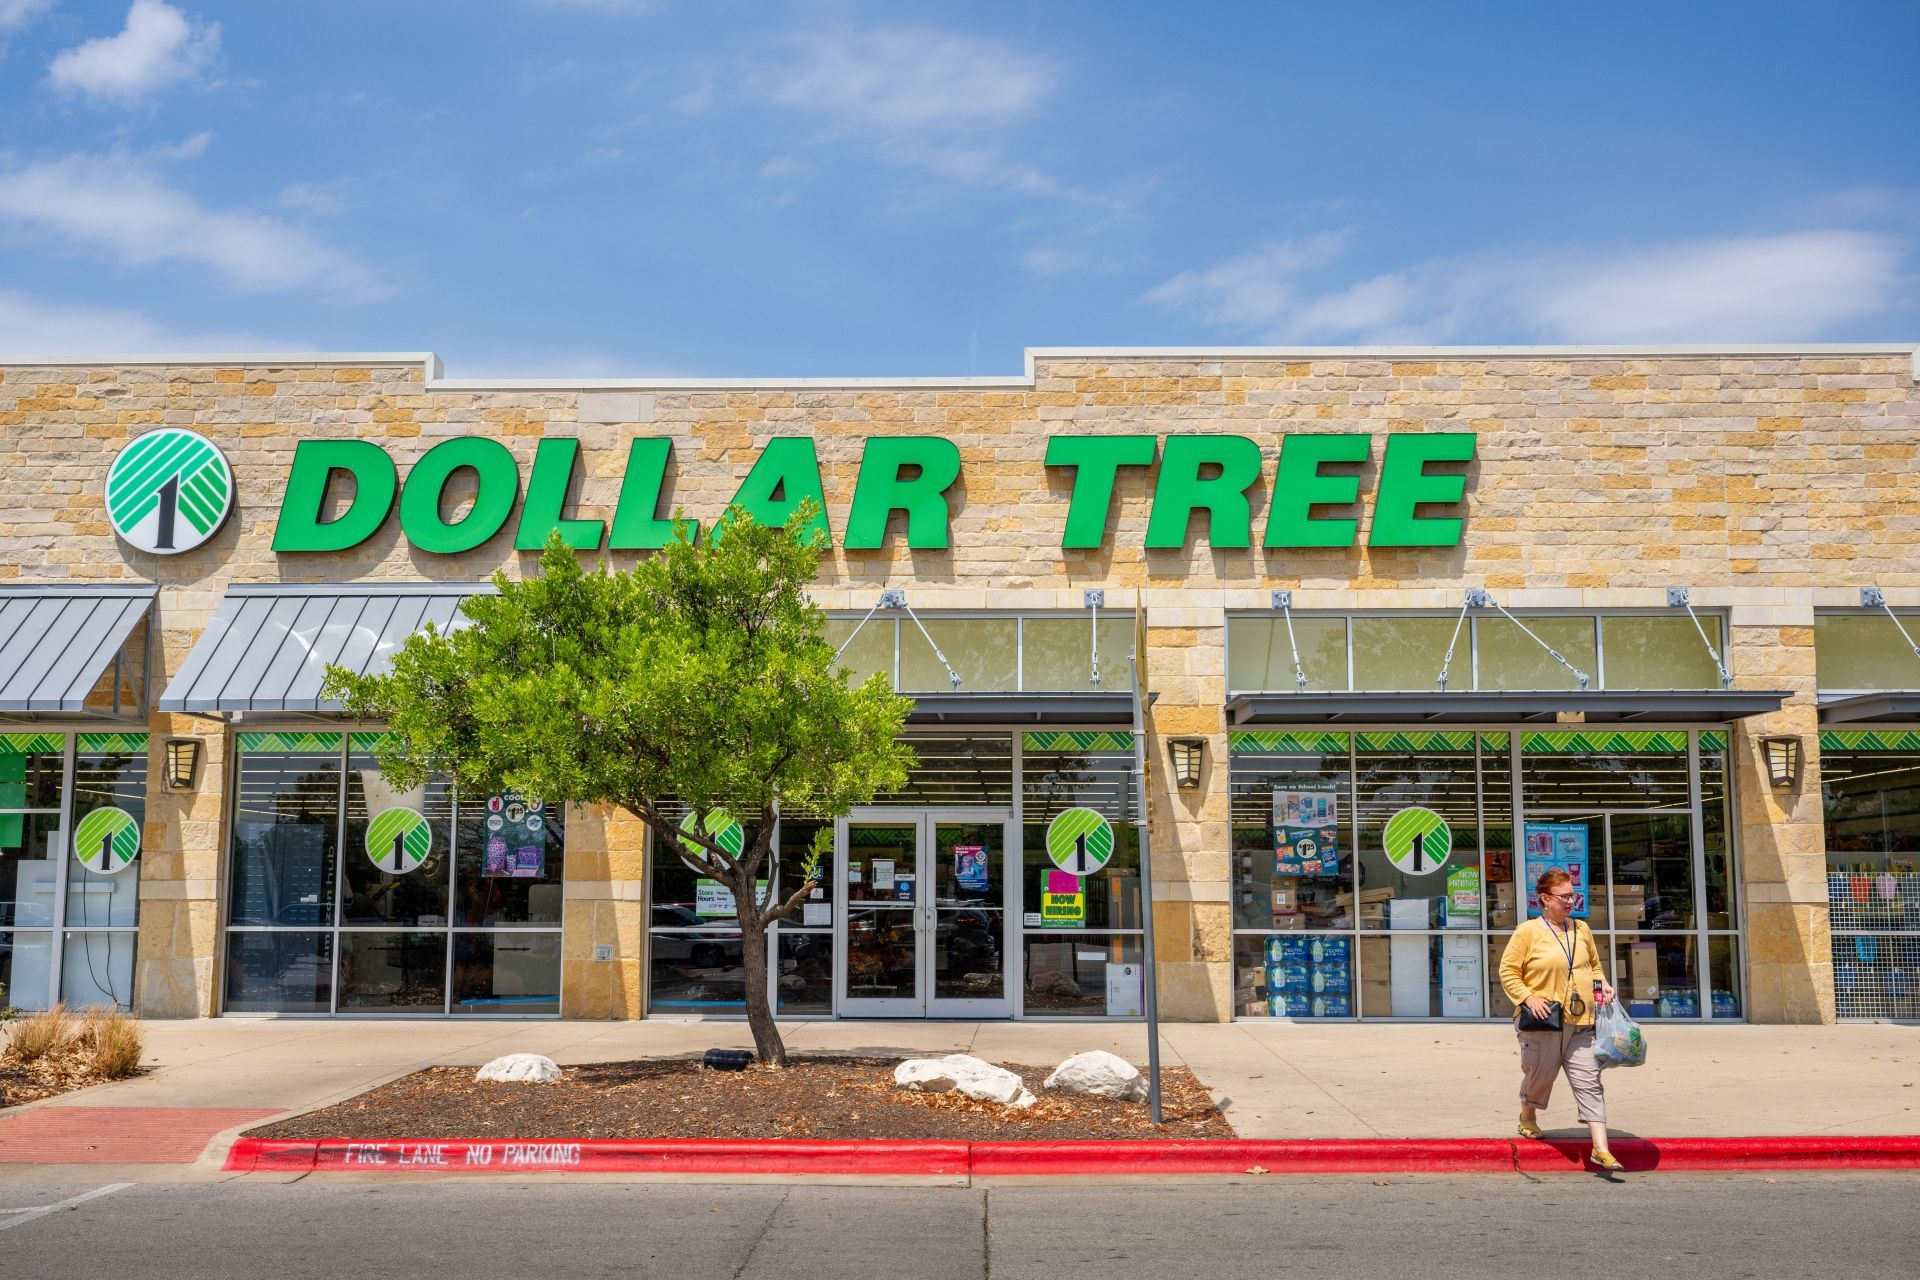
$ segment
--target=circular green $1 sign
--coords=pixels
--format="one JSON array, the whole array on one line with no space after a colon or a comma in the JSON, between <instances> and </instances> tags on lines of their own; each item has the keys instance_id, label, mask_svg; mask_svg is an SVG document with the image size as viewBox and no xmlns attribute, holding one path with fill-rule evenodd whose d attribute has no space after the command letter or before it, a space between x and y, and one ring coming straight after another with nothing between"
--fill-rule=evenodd
<instances>
[{"instance_id":1,"label":"circular green $1 sign","mask_svg":"<svg viewBox=\"0 0 1920 1280\"><path fill-rule=\"evenodd\" d=\"M1420 807L1410 807L1393 814L1386 823L1382 838L1384 851L1395 868L1407 875L1423 875L1438 871L1447 862L1451 849L1451 832L1445 820L1433 810Z\"/></svg>"},{"instance_id":2,"label":"circular green $1 sign","mask_svg":"<svg viewBox=\"0 0 1920 1280\"><path fill-rule=\"evenodd\" d=\"M233 471L217 446L195 432L177 428L166 428L137 436L118 453L107 474L103 497L110 523L119 537L140 550L163 555L179 554L201 545L217 531L233 505Z\"/></svg>"},{"instance_id":3,"label":"circular green $1 sign","mask_svg":"<svg viewBox=\"0 0 1920 1280\"><path fill-rule=\"evenodd\" d=\"M400 875L415 870L426 860L432 849L431 826L423 815L410 808L393 807L374 815L368 826L365 841L367 855L378 869L391 875Z\"/></svg>"},{"instance_id":4,"label":"circular green $1 sign","mask_svg":"<svg viewBox=\"0 0 1920 1280\"><path fill-rule=\"evenodd\" d=\"M119 808L108 807L95 810L82 817L75 828L74 856L87 870L100 874L117 874L132 865L140 850L140 827L131 815Z\"/></svg>"},{"instance_id":5,"label":"circular green $1 sign","mask_svg":"<svg viewBox=\"0 0 1920 1280\"><path fill-rule=\"evenodd\" d=\"M745 841L744 828L738 820L725 809L715 809L708 812L705 827L705 834L731 856L737 858L743 852ZM689 811L679 825L681 830L692 833L695 829L694 822L695 814Z\"/></svg>"},{"instance_id":6,"label":"circular green $1 sign","mask_svg":"<svg viewBox=\"0 0 1920 1280\"><path fill-rule=\"evenodd\" d=\"M1105 865L1112 855L1114 847L1114 834L1110 822L1092 808L1077 807L1064 810L1050 822L1046 831L1046 849L1051 860L1062 870L1079 877L1091 875Z\"/></svg>"}]
</instances>

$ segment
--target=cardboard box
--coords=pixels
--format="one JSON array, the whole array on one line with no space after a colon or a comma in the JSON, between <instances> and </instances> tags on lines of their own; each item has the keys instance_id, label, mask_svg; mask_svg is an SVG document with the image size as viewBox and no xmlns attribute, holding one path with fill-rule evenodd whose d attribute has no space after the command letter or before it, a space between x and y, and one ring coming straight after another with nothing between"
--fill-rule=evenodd
<instances>
[{"instance_id":1,"label":"cardboard box","mask_svg":"<svg viewBox=\"0 0 1920 1280\"><path fill-rule=\"evenodd\" d=\"M1656 999L1659 994L1658 962L1655 944L1650 942L1635 942L1628 945L1628 975L1627 998L1631 1000L1650 1001Z\"/></svg>"},{"instance_id":2,"label":"cardboard box","mask_svg":"<svg viewBox=\"0 0 1920 1280\"><path fill-rule=\"evenodd\" d=\"M1360 891L1357 899L1363 904L1387 902L1395 896L1395 890L1391 888L1379 888ZM1335 895L1336 905L1347 906L1353 904L1356 896L1350 892L1342 892Z\"/></svg>"}]
</instances>

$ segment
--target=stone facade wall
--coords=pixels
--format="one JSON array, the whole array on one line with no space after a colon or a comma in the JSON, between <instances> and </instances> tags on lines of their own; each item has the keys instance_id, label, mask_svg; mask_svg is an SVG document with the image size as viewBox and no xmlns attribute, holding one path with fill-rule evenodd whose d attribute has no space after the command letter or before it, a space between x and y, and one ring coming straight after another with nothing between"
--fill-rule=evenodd
<instances>
[{"instance_id":1,"label":"stone facade wall","mask_svg":"<svg viewBox=\"0 0 1920 1280\"><path fill-rule=\"evenodd\" d=\"M157 581L156 689L178 668L230 582L469 581L528 569L535 555L511 550L513 520L490 542L464 555L423 555L401 540L396 514L363 546L339 555L276 554L270 546L285 474L300 439L377 439L405 474L424 450L450 435L485 434L506 442L527 474L542 435L578 436L584 453L572 515L610 519L631 437L664 433L676 442L664 504L710 523L732 495L768 437L802 432L816 438L832 527L842 532L865 437L886 434L942 434L962 451L949 550L907 549L898 524L882 551L832 553L815 596L825 608L867 608L881 585L905 586L916 608L1078 608L1083 587L1105 586L1109 608L1148 607L1157 763L1165 736L1204 736L1209 746L1203 787L1179 793L1157 772L1153 833L1163 1001L1170 1018L1228 1017L1230 976L1224 617L1232 609L1265 609L1271 587L1294 588L1296 609L1457 608L1464 587L1485 586L1509 607L1662 607L1666 586L1690 586L1696 606L1729 611L1736 684L1792 691L1789 707L1737 735L1740 852L1750 944L1750 1017L1800 1021L1832 1018L1816 760L1792 795L1770 792L1759 769L1758 734L1786 730L1813 744L1811 619L1815 606L1853 606L1859 586L1881 586L1895 605L1920 605L1920 498L1911 482L1920 445L1920 399L1909 354L1587 357L1545 352L1508 357L1374 359L1036 356L1032 386L586 391L431 387L421 362L0 367L0 582ZM1106 547L1066 552L1059 545L1074 474L1041 464L1050 434L1239 433L1257 441L1269 467L1251 495L1257 545L1280 435L1331 430L1376 434L1362 477L1359 546L1312 550L1142 549L1154 473L1122 469ZM215 1008L226 750L223 726L207 718L154 716L155 739L190 731L208 742L198 790L154 800L149 816L140 966L143 1011L188 1016ZM625 822L578 814L569 829L566 1011L579 1017L635 1017L644 999L644 841ZM146 556L115 539L100 502L108 462L131 436L163 424L193 427L223 447L236 472L236 512L209 543L177 557ZM1364 545L1386 433L1428 430L1477 431L1478 454L1468 471L1465 536L1457 548L1377 549ZM591 962L595 944L615 947L613 964Z\"/></svg>"}]
</instances>

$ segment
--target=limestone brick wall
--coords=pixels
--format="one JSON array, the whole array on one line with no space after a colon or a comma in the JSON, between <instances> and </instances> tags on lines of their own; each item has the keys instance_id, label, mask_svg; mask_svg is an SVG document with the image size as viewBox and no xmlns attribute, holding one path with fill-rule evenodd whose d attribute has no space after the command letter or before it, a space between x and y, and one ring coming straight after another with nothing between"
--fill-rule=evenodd
<instances>
[{"instance_id":1,"label":"limestone brick wall","mask_svg":"<svg viewBox=\"0 0 1920 1280\"><path fill-rule=\"evenodd\" d=\"M965 464L952 493L952 548L908 550L897 526L882 551L833 551L815 596L828 609L868 608L881 585L905 586L916 608L1078 609L1083 587L1105 586L1110 610L1147 606L1155 705L1154 873L1164 995L1171 1017L1226 1017L1230 983L1223 625L1229 610L1266 608L1271 587L1293 588L1296 609L1457 608L1464 587L1485 586L1509 607L1662 607L1667 585L1688 586L1699 608L1730 611L1737 683L1795 692L1788 709L1737 734L1740 854L1750 934L1751 1016L1765 1020L1830 1018L1816 759L1793 794L1772 793L1758 772L1757 735L1784 729L1813 744L1810 624L1814 608L1854 605L1859 586L1881 586L1895 605L1920 605L1920 495L1910 483L1920 445L1920 402L1908 353L1597 356L1536 352L1507 357L1403 358L1036 355L1030 385L532 390L431 384L419 359L346 362L295 357L258 364L0 366L0 582L157 581L156 689L178 668L230 582L467 581L528 570L535 557L511 550L513 520L491 542L460 556L422 555L400 538L397 513L363 546L339 555L276 555L270 545L285 473L300 439L367 438L384 444L404 475L425 450L448 436L483 433L506 442L527 472L541 436L579 437L583 472L570 514L610 520L630 438L663 433L676 442L664 505L709 522L724 508L768 437L804 432L817 440L832 528L842 532L865 437L928 432L954 440ZM1106 547L1069 553L1058 546L1074 475L1041 463L1050 434L1228 432L1255 439L1270 464L1251 494L1256 544L1265 522L1272 462L1285 432L1371 431L1373 458L1361 469L1360 545L1313 550L1142 549L1155 471L1122 469ZM180 798L154 792L144 884L140 1003L151 1013L197 1014L215 1006L226 730L214 721L156 716L151 732L201 735L208 746L198 789ZM618 821L582 815L569 830L566 1008L573 1016L635 1016L644 1002L644 879L640 840ZM108 528L100 497L108 462L131 436L163 424L190 426L219 443L236 470L236 512L212 540L185 555L159 558L128 549ZM1478 454L1468 471L1465 537L1457 548L1369 549L1365 541L1386 433L1442 429L1478 432ZM1174 735L1207 740L1206 780L1193 792L1171 788L1163 742ZM614 946L614 962L592 962L595 943Z\"/></svg>"}]
</instances>

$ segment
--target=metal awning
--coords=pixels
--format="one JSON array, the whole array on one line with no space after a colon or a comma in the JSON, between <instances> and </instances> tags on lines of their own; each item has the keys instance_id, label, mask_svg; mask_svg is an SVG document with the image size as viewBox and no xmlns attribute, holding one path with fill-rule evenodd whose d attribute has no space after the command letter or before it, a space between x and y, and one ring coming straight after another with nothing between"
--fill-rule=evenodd
<instances>
[{"instance_id":1,"label":"metal awning","mask_svg":"<svg viewBox=\"0 0 1920 1280\"><path fill-rule=\"evenodd\" d=\"M1790 693L1783 691L1712 690L1680 691L1620 691L1354 692L1247 694L1232 695L1225 707L1230 725L1295 724L1392 724L1415 723L1460 724L1553 723L1562 712L1581 712L1586 723L1721 723L1778 710Z\"/></svg>"},{"instance_id":2,"label":"metal awning","mask_svg":"<svg viewBox=\"0 0 1920 1280\"><path fill-rule=\"evenodd\" d=\"M1132 725L1133 693L938 693L910 694L916 705L907 720L916 724L1036 724Z\"/></svg>"},{"instance_id":3,"label":"metal awning","mask_svg":"<svg viewBox=\"0 0 1920 1280\"><path fill-rule=\"evenodd\" d=\"M396 585L312 586L233 586L228 589L217 612L160 698L161 711L196 713L281 712L338 713L338 704L321 701L320 689L328 665L339 665L365 675L385 671L393 652L430 623L442 630L461 625L460 605L472 595L492 592L491 584L414 584Z\"/></svg>"},{"instance_id":4,"label":"metal awning","mask_svg":"<svg viewBox=\"0 0 1920 1280\"><path fill-rule=\"evenodd\" d=\"M1821 724L1855 724L1901 722L1920 722L1920 691L1886 691L1822 699L1818 706L1818 717Z\"/></svg>"},{"instance_id":5,"label":"metal awning","mask_svg":"<svg viewBox=\"0 0 1920 1280\"><path fill-rule=\"evenodd\" d=\"M113 663L120 658L131 634L151 609L158 590L153 584L95 587L25 585L0 588L0 714L81 714L92 710L106 716L122 713L119 683L112 693L112 705L88 708L87 701ZM136 680L144 689L145 661L142 655L137 672L127 672L129 686Z\"/></svg>"}]
</instances>

